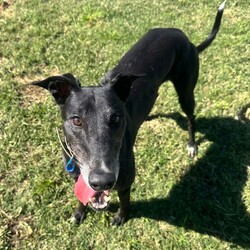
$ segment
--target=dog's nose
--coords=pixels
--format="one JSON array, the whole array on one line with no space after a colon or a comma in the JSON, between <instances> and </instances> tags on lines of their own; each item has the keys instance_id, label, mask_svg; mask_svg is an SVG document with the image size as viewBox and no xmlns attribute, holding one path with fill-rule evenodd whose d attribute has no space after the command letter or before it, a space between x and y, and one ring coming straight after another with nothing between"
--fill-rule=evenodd
<instances>
[{"instance_id":1,"label":"dog's nose","mask_svg":"<svg viewBox=\"0 0 250 250\"><path fill-rule=\"evenodd\" d=\"M109 190L113 187L116 181L115 175L111 173L104 173L100 174L94 173L89 175L89 183L92 189L96 191L100 191Z\"/></svg>"}]
</instances>

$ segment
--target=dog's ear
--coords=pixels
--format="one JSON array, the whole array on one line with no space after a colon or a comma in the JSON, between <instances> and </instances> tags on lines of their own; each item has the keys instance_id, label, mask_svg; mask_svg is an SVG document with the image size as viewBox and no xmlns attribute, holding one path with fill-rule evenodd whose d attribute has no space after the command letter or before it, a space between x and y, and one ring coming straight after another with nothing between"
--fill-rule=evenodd
<instances>
[{"instance_id":1,"label":"dog's ear","mask_svg":"<svg viewBox=\"0 0 250 250\"><path fill-rule=\"evenodd\" d=\"M114 78L112 80L112 86L115 92L123 102L125 102L129 95L132 84L132 82L138 78L144 76L142 75L133 75L123 74L119 74Z\"/></svg>"},{"instance_id":2,"label":"dog's ear","mask_svg":"<svg viewBox=\"0 0 250 250\"><path fill-rule=\"evenodd\" d=\"M36 81L31 83L31 85L39 86L48 90L56 100L57 104L61 105L64 104L68 96L70 95L71 91L76 91L80 89L80 82L71 74L70 73L66 74L57 76L52 76L40 81Z\"/></svg>"}]
</instances>

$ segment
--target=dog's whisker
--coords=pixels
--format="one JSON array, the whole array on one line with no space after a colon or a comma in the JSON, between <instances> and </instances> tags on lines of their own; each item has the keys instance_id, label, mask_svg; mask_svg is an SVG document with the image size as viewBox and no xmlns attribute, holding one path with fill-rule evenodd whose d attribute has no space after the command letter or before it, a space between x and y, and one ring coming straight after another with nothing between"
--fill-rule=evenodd
<instances>
[{"instance_id":1,"label":"dog's whisker","mask_svg":"<svg viewBox=\"0 0 250 250\"><path fill-rule=\"evenodd\" d=\"M66 136L64 140L65 142L65 144L67 148L72 155L75 155L73 151L69 145L67 141Z\"/></svg>"},{"instance_id":2,"label":"dog's whisker","mask_svg":"<svg viewBox=\"0 0 250 250\"><path fill-rule=\"evenodd\" d=\"M70 171L69 170L69 168L67 166L69 166L73 161L78 163L80 165L84 165L76 158L78 158L76 154L73 151L69 145L66 139L66 136L64 139L64 143L63 142L61 138L59 132L57 127L56 129L57 135L60 143L64 151L70 159L69 160L66 167L67 172L73 172L72 171L70 167ZM66 147L64 146L66 145ZM65 145L64 144L65 143Z\"/></svg>"},{"instance_id":3,"label":"dog's whisker","mask_svg":"<svg viewBox=\"0 0 250 250\"><path fill-rule=\"evenodd\" d=\"M60 143L64 151L67 155L68 156L71 158L73 157L73 154L70 154L71 152L69 149L67 144L65 144L68 149L69 150L66 149L63 143L59 133L58 128L56 128L57 135Z\"/></svg>"}]
</instances>

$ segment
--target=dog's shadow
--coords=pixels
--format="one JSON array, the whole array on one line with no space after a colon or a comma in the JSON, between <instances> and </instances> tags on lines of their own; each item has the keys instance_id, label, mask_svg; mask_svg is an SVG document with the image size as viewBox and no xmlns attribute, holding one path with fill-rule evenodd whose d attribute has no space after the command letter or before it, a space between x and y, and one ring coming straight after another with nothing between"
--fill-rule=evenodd
<instances>
[{"instance_id":1,"label":"dog's shadow","mask_svg":"<svg viewBox=\"0 0 250 250\"><path fill-rule=\"evenodd\" d=\"M201 118L197 119L197 126L196 130L203 134L205 140L213 142L206 152L205 156L197 160L184 175L179 182L175 184L171 190L164 199L155 198L149 201L136 201L132 203L132 208L130 219L134 218L145 217L157 220L165 221L171 224L193 230L203 234L208 234L235 244L245 247L250 247L250 216L244 203L243 189L247 188L244 193L248 194L248 204L250 194L249 189L245 185L248 177L247 173L250 163L250 121L243 123L232 118L227 118L216 117L212 118ZM175 113L167 115L161 114L149 117L149 119L155 119L159 117L173 118L182 129L186 129L186 119L179 114Z\"/></svg>"}]
</instances>

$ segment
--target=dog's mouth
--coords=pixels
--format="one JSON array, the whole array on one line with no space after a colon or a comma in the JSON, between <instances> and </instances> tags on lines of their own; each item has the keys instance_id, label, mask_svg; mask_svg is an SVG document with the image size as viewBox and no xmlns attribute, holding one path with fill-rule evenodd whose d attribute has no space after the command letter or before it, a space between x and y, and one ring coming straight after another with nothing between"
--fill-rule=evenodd
<instances>
[{"instance_id":1,"label":"dog's mouth","mask_svg":"<svg viewBox=\"0 0 250 250\"><path fill-rule=\"evenodd\" d=\"M109 191L105 191L101 192L97 192L93 197L89 199L89 204L91 208L97 211L105 210L109 205L110 198L109 193Z\"/></svg>"},{"instance_id":2,"label":"dog's mouth","mask_svg":"<svg viewBox=\"0 0 250 250\"><path fill-rule=\"evenodd\" d=\"M77 182L75 184L74 192L79 201L83 203L86 207L87 204L91 206L90 207L96 211L99 211L104 210L109 206L110 198L109 194L109 190L101 191L98 192L90 188L84 181L81 175L78 178Z\"/></svg>"}]
</instances>

